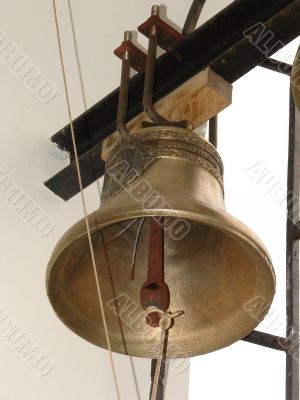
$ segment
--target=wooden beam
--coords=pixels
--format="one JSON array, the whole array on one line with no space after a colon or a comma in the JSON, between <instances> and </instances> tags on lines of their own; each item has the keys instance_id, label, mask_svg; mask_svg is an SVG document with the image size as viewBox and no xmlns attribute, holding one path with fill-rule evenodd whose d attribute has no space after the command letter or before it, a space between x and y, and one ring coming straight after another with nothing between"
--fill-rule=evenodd
<instances>
[{"instance_id":1,"label":"wooden beam","mask_svg":"<svg viewBox=\"0 0 300 400\"><path fill-rule=\"evenodd\" d=\"M189 120L195 129L202 125L230 105L232 101L232 86L226 81L209 68L207 68L183 84L173 92L158 101L155 105L158 112L170 121ZM106 161L110 152L120 139L120 134L115 131L112 135L103 140L101 155L102 160ZM128 123L129 132L133 132L140 129L142 121L150 121L145 113L146 112L142 112Z\"/></svg>"}]
</instances>

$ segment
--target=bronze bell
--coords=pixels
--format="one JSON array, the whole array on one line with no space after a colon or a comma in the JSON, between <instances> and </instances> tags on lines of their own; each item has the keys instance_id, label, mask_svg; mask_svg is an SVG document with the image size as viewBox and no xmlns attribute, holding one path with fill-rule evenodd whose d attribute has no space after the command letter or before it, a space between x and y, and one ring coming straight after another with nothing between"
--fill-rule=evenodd
<instances>
[{"instance_id":1,"label":"bronze bell","mask_svg":"<svg viewBox=\"0 0 300 400\"><path fill-rule=\"evenodd\" d=\"M113 351L139 357L156 358L158 354L159 331L147 325L143 308L140 302L140 291L147 278L147 268L151 217L164 216L164 279L170 290L170 310L181 310L185 313L175 320L169 334L168 357L183 357L203 354L229 345L250 333L258 323L243 307L246 303L261 295L267 304L271 304L274 294L274 273L268 254L263 245L251 230L227 213L224 206L222 161L212 145L188 130L168 127L154 127L126 136L110 155L107 165L101 208L89 216L98 270L105 304L105 310ZM76 333L85 339L101 347L106 348L105 334L101 323L85 223L82 219L66 233L55 248L48 267L47 282L48 295L55 311L63 322ZM133 277L132 274L133 258L137 236L138 240ZM263 319L268 310L266 308L259 318ZM140 230L142 217L144 222Z\"/></svg>"},{"instance_id":2,"label":"bronze bell","mask_svg":"<svg viewBox=\"0 0 300 400\"><path fill-rule=\"evenodd\" d=\"M171 126L159 125L160 117L151 106L153 85L151 81L154 67L153 58L148 57L145 82L144 105L147 112L156 123L135 133L128 133L124 124L127 103L129 70L129 52L124 52L118 121L118 128L123 134L122 139L110 154L107 163L100 208L89 216L90 227L112 351L138 357L157 358L159 354L160 330L154 327L158 322L155 313L144 315L148 306L156 306L163 310L180 311L180 316L174 320L168 335L167 358L194 356L207 353L227 346L249 334L266 315L268 307L255 319L245 309L245 304L258 297L264 299L265 304L271 304L275 289L275 276L269 256L262 243L251 230L227 213L224 206L223 175L223 165L220 157L214 146L188 129L182 128L183 123ZM83 338L103 348L108 348L100 314L85 221L81 220L69 229L56 246L48 266L47 275L47 289L49 298L57 315L70 329ZM149 54L154 54L156 33L153 29L149 41Z\"/></svg>"}]
</instances>

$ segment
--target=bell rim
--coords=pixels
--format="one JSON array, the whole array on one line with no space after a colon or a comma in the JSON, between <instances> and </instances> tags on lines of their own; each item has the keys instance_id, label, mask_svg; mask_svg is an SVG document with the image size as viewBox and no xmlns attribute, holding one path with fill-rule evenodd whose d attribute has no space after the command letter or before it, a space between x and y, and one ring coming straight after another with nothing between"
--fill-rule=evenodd
<instances>
[{"instance_id":1,"label":"bell rim","mask_svg":"<svg viewBox=\"0 0 300 400\"><path fill-rule=\"evenodd\" d=\"M269 253L257 235L245 224L226 212L204 203L198 203L198 207L204 210L211 210L216 213L216 217L206 216L208 214L187 210L181 210L170 208L161 209L151 208L132 211L127 211L126 215L118 214L113 216L110 214L98 224L91 226L90 224L90 233L93 234L111 225L132 220L156 216L159 217L178 217L181 219L186 219L194 222L203 223L226 233L234 235L244 239L247 238L246 242L247 242L266 256L267 263L272 273L275 285L276 283L276 277L275 272ZM86 229L80 235L73 237L71 241L68 241L58 254L55 254L57 248L64 242L70 232L78 226L82 224L85 225L85 219L84 217L68 229L56 245L49 262L47 268L46 283L48 280L48 273L51 268L53 254L57 258L70 244L86 235ZM101 206L87 217L91 221L95 221L98 214L102 214L105 207L108 203L107 203L102 208ZM224 229L217 223L212 223L213 220L218 221L218 217L223 223L229 221L232 223L226 225L235 228L232 230L228 229ZM239 224L239 229L236 228L234 223ZM250 234L242 235L241 232Z\"/></svg>"},{"instance_id":2,"label":"bell rim","mask_svg":"<svg viewBox=\"0 0 300 400\"><path fill-rule=\"evenodd\" d=\"M226 341L220 346L209 349L205 351L194 349L190 351L185 351L184 354L167 355L167 359L191 357L206 354L229 346L239 340L244 338L248 334L264 319L270 308L276 291L276 278L274 269L268 253L261 241L250 228L229 214L223 211L202 203L198 205L202 210L201 214L193 211L168 209L162 210L153 209L129 211L126 215L113 215L109 214L109 218L103 219L98 223L91 227L91 235L113 224L139 218L150 217L155 213L155 216L160 216L179 217L197 222L206 224L227 234L234 238L238 238L249 247L257 251L262 259L262 263L269 275L269 279L272 284L272 293L270 297L265 299L268 305L260 315L258 321L253 318L253 324L241 330L239 335ZM57 249L66 239L70 231L81 224L85 223L83 218L70 228L61 239L54 250L47 268L46 281L47 294L52 307L56 315L64 324L69 329L84 340L97 346L103 348L96 339L92 340L86 337L83 332L79 332L73 324L71 320L66 318L55 309L55 302L51 296L51 272L55 267L56 261L62 253L75 241L85 236L87 232L83 229L81 234L76 237L72 236L72 240L66 241L66 244L58 254ZM103 214L103 210L100 208L88 216L91 222ZM142 354L137 349L137 353L130 351L131 356L144 358L148 355ZM213 219L212 216L206 217L204 210L209 210L216 214ZM222 229L216 221L227 221L227 226ZM127 354L127 352L112 350L119 354ZM239 229L234 224L238 223Z\"/></svg>"}]
</instances>

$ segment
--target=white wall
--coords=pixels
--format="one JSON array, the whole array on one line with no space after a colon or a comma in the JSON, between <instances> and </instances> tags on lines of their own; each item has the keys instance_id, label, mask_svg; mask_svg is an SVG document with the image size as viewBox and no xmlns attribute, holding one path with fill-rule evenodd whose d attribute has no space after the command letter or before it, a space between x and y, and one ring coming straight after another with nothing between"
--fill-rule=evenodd
<instances>
[{"instance_id":1,"label":"white wall","mask_svg":"<svg viewBox=\"0 0 300 400\"><path fill-rule=\"evenodd\" d=\"M57 95L47 103L41 102L11 70L8 63L0 62L1 103L0 108L0 180L6 176L14 181L42 211L54 221L54 230L42 238L6 203L5 196L0 194L0 274L0 320L6 317L7 323L13 319L18 333L27 332L29 338L39 346L39 351L54 360L54 369L46 376L41 376L25 362L5 334L3 323L0 334L0 400L51 400L81 400L88 396L90 400L101 398L109 400L115 398L107 352L88 344L68 330L56 317L47 299L44 282L46 266L53 248L63 233L83 215L79 195L65 203L46 189L41 183L66 166L68 160L47 141L50 136L68 123L55 31L51 0L0 0L2 38L15 44L58 89ZM228 210L252 227L264 240L273 257L278 276L284 277L284 210L279 209L261 187L247 177L244 170L257 161L263 161L284 184L285 173L287 126L287 78L263 71L256 71L235 85L234 105L221 115L220 150L226 166L226 193ZM136 27L148 17L153 0L131 0L104 2L71 0L85 91L88 108L119 85L120 61L113 56L113 49L119 45L124 30ZM282 355L244 343L238 343L230 348L204 357L195 358L191 365L190 399L207 398L237 399L241 397L283 399L284 372ZM74 118L85 110L76 61L67 0L59 0L58 11L73 114ZM138 399L129 359L122 356L115 356L121 388L122 399ZM168 381L166 399L186 400L188 396L188 370L183 374L171 374ZM141 400L148 399L150 365L149 360L134 360ZM163 3L168 7L167 16L181 27L191 1L176 2L169 0ZM208 3L201 18L202 23L232 1L217 0ZM99 193L95 184L86 190L89 211L99 207ZM284 315L283 281L280 277L274 311ZM263 328L276 334L276 328L264 324ZM269 385L263 397L263 386L272 382L272 396ZM145 46L146 41L139 37L140 42Z\"/></svg>"}]
</instances>

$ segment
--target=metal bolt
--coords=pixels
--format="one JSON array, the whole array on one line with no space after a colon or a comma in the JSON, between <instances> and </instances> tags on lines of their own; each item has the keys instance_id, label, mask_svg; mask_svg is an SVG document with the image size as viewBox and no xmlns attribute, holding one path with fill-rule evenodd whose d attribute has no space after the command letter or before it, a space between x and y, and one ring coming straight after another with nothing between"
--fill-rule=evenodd
<instances>
[{"instance_id":1,"label":"metal bolt","mask_svg":"<svg viewBox=\"0 0 300 400\"><path fill-rule=\"evenodd\" d=\"M125 31L124 34L124 41L131 41L132 39L132 31Z\"/></svg>"},{"instance_id":2,"label":"metal bolt","mask_svg":"<svg viewBox=\"0 0 300 400\"><path fill-rule=\"evenodd\" d=\"M152 16L155 15L159 16L160 12L160 7L157 5L153 5L151 10L151 14Z\"/></svg>"}]
</instances>

